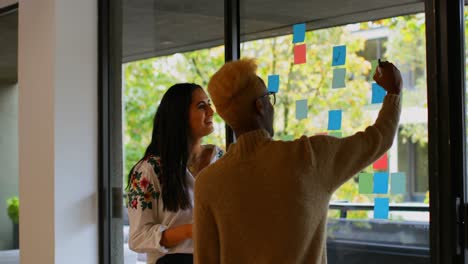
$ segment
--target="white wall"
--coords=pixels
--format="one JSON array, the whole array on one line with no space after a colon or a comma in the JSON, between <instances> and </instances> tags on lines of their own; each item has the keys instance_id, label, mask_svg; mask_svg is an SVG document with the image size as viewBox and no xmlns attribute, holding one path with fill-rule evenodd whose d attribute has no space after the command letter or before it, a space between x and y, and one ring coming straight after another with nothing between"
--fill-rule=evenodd
<instances>
[{"instance_id":1,"label":"white wall","mask_svg":"<svg viewBox=\"0 0 468 264\"><path fill-rule=\"evenodd\" d=\"M97 140L98 136L97 83L97 2L93 0L48 0L34 1L20 0L19 5L19 101L19 127L20 215L20 245L21 263L98 263L98 214L97 175L98 171Z\"/></svg>"}]
</instances>

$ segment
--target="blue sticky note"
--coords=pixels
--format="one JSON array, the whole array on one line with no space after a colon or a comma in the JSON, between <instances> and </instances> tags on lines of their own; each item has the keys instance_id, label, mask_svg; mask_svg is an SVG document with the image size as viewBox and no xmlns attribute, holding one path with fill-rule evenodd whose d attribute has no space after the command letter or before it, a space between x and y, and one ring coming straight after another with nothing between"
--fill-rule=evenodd
<instances>
[{"instance_id":1,"label":"blue sticky note","mask_svg":"<svg viewBox=\"0 0 468 264\"><path fill-rule=\"evenodd\" d=\"M304 100L297 100L296 103L296 119L300 120L303 119L307 118L308 112L307 99L302 99Z\"/></svg>"},{"instance_id":2,"label":"blue sticky note","mask_svg":"<svg viewBox=\"0 0 468 264\"><path fill-rule=\"evenodd\" d=\"M387 194L388 192L388 184L389 174L386 172L375 172L374 175L374 193L377 194Z\"/></svg>"},{"instance_id":3,"label":"blue sticky note","mask_svg":"<svg viewBox=\"0 0 468 264\"><path fill-rule=\"evenodd\" d=\"M299 43L304 42L305 38L306 24L304 23L300 23L302 24L297 24L293 25L293 43Z\"/></svg>"},{"instance_id":4,"label":"blue sticky note","mask_svg":"<svg viewBox=\"0 0 468 264\"><path fill-rule=\"evenodd\" d=\"M341 129L342 117L342 110L330 110L329 113L328 126L328 130L339 130Z\"/></svg>"},{"instance_id":5,"label":"blue sticky note","mask_svg":"<svg viewBox=\"0 0 468 264\"><path fill-rule=\"evenodd\" d=\"M333 73L332 88L341 88L345 87L346 68L335 68L334 70L333 68Z\"/></svg>"},{"instance_id":6,"label":"blue sticky note","mask_svg":"<svg viewBox=\"0 0 468 264\"><path fill-rule=\"evenodd\" d=\"M405 173L399 172L395 173L392 173L391 176L391 193L394 194L402 194L406 193L406 177Z\"/></svg>"},{"instance_id":7,"label":"blue sticky note","mask_svg":"<svg viewBox=\"0 0 468 264\"><path fill-rule=\"evenodd\" d=\"M374 203L374 219L388 219L389 213L389 198L375 198Z\"/></svg>"},{"instance_id":8,"label":"blue sticky note","mask_svg":"<svg viewBox=\"0 0 468 264\"><path fill-rule=\"evenodd\" d=\"M268 78L268 91L271 92L277 93L279 89L279 75L269 75Z\"/></svg>"},{"instance_id":9,"label":"blue sticky note","mask_svg":"<svg viewBox=\"0 0 468 264\"><path fill-rule=\"evenodd\" d=\"M372 97L371 104L374 104L383 103L384 98L386 94L386 92L383 87L374 82L373 84L372 82Z\"/></svg>"},{"instance_id":10,"label":"blue sticky note","mask_svg":"<svg viewBox=\"0 0 468 264\"><path fill-rule=\"evenodd\" d=\"M332 66L337 66L344 65L346 61L346 46L344 45L340 45L342 46L337 46L333 47Z\"/></svg>"}]
</instances>

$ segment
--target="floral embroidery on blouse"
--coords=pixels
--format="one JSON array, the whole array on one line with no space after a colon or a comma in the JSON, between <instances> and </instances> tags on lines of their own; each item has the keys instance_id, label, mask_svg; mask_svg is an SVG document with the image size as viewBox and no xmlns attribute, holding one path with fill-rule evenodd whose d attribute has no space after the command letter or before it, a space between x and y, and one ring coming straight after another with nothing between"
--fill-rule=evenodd
<instances>
[{"instance_id":1,"label":"floral embroidery on blouse","mask_svg":"<svg viewBox=\"0 0 468 264\"><path fill-rule=\"evenodd\" d=\"M147 157L146 156L145 161L146 161L152 165L155 173L159 181L161 182L161 161L160 157L156 157L156 156L151 155Z\"/></svg>"},{"instance_id":2,"label":"floral embroidery on blouse","mask_svg":"<svg viewBox=\"0 0 468 264\"><path fill-rule=\"evenodd\" d=\"M127 193L128 199L128 205L130 208L137 209L139 205L143 211L148 208L149 209L153 209L153 200L158 199L161 193L155 190L153 185L147 175L142 175L142 172L135 169L131 177L130 188L129 192ZM157 157L150 156L144 159L144 162L149 162L153 167L159 178L159 171L160 161Z\"/></svg>"},{"instance_id":3,"label":"floral embroidery on blouse","mask_svg":"<svg viewBox=\"0 0 468 264\"><path fill-rule=\"evenodd\" d=\"M218 151L216 155L217 160L218 159L220 158L224 155L224 151L222 149L218 149Z\"/></svg>"}]
</instances>

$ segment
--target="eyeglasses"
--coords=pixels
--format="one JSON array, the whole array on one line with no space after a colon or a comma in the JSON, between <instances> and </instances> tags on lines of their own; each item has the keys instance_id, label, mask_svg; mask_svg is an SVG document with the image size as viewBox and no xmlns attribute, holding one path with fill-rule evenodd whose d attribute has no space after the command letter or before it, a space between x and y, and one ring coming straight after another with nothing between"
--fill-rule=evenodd
<instances>
[{"instance_id":1,"label":"eyeglasses","mask_svg":"<svg viewBox=\"0 0 468 264\"><path fill-rule=\"evenodd\" d=\"M272 105L275 105L276 103L276 93L273 92L270 92L266 93L266 94L259 97L258 99L263 98L268 96L269 100Z\"/></svg>"}]
</instances>

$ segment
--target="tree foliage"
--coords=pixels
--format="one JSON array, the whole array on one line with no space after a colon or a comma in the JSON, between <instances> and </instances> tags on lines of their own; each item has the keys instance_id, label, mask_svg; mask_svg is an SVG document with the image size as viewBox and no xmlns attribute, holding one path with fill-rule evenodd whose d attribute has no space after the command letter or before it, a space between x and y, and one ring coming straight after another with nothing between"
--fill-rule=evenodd
<instances>
[{"instance_id":1,"label":"tree foliage","mask_svg":"<svg viewBox=\"0 0 468 264\"><path fill-rule=\"evenodd\" d=\"M378 111L379 106L370 106L371 86L371 60L378 58L365 58L360 55L366 46L366 39L350 27L343 26L306 32L307 56L307 63L300 65L293 65L293 47L291 35L258 40L242 43L241 48L241 56L256 58L259 66L258 75L266 81L270 74L280 74L280 87L275 108L275 138L286 140L304 135L310 135L327 131L328 110L343 109L342 132L344 136L350 135L372 124L374 116L370 113ZM124 100L125 112L125 171L128 172L131 167L141 156L150 139L153 115L164 92L173 84L179 82L195 82L205 87L210 77L224 63L224 47L205 49L124 64L125 80L125 96ZM425 63L425 31L424 14L413 15L357 24L360 31L384 28L389 30L384 57L398 65L403 74L412 73L407 78L413 85L404 91L404 106L427 108ZM331 65L332 49L336 45L347 45L346 71L346 89L331 89L333 68ZM333 200L346 200L352 202L371 202L373 195L359 195L357 180L353 179L342 186L334 195ZM408 139L417 141L422 144L427 143L427 127L415 126L407 126L404 131ZM204 141L224 147L224 125L221 119L215 116L216 131ZM309 117L304 120L295 120L295 100L308 99ZM365 213L351 213L350 217L363 218ZM401 201L401 196L391 196L392 201Z\"/></svg>"}]
</instances>

